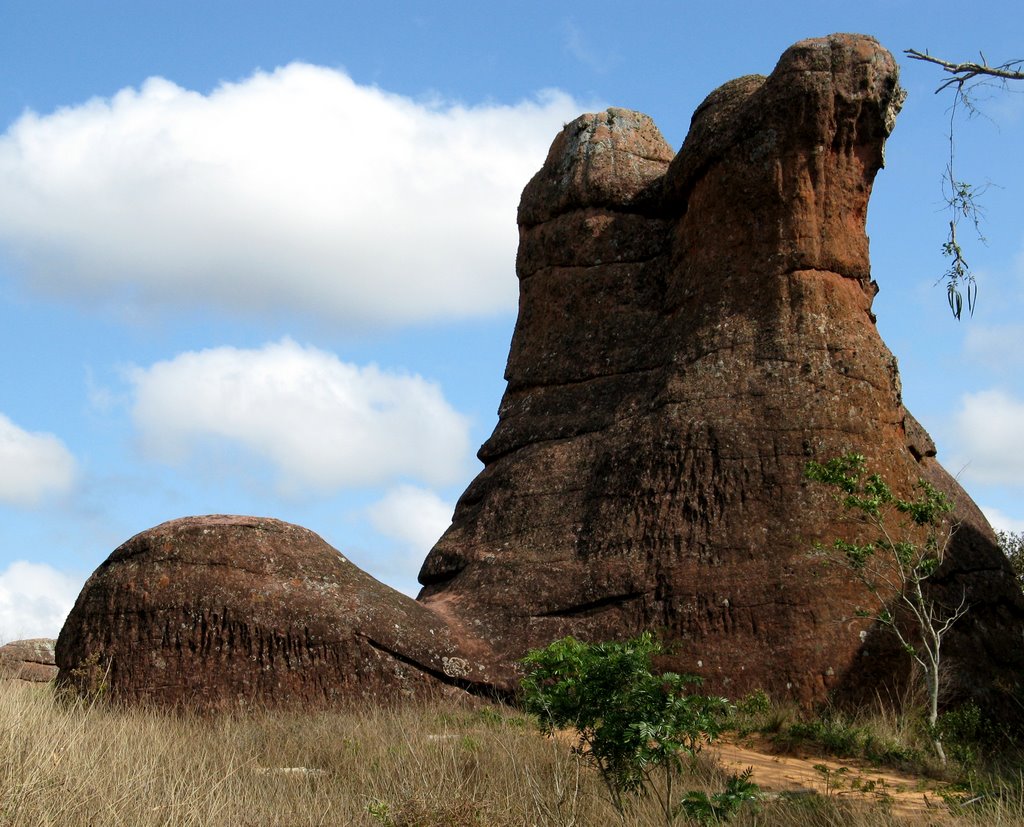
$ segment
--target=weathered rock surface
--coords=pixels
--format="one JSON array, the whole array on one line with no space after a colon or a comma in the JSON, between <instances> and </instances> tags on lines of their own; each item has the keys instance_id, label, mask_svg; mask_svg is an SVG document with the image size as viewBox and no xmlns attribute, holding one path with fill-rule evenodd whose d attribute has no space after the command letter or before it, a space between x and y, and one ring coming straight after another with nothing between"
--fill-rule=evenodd
<instances>
[{"instance_id":1,"label":"weathered rock surface","mask_svg":"<svg viewBox=\"0 0 1024 827\"><path fill-rule=\"evenodd\" d=\"M100 676L111 698L210 709L244 706L330 706L362 698L385 701L493 683L495 676L480 662L472 648L457 646L459 635L440 616L366 575L313 532L281 521L251 517L211 516L173 520L139 534L114 551L89 579L60 634L56 648L61 681L86 689Z\"/></svg>"},{"instance_id":2,"label":"weathered rock surface","mask_svg":"<svg viewBox=\"0 0 1024 827\"><path fill-rule=\"evenodd\" d=\"M308 531L269 519L214 517L173 521L139 535L114 552L87 583L57 643L60 680L75 680L76 669L91 659L105 665L114 697L213 707L243 704L333 704L360 697L386 698L444 690L503 691L514 686L513 662L528 649L570 633L588 639L623 638L653 628L676 646L667 666L704 676L708 688L735 696L755 688L810 703L833 690L868 691L906 671L892 641L853 614L865 597L850 579L809 559L811 543L844 532L829 494L803 481L805 462L857 450L903 494L922 476L955 498L962 524L934 592L955 604L965 595L972 608L946 646L951 698L971 692L995 709L1024 677L1024 600L982 514L936 460L934 443L903 406L896 362L875 329L865 221L871 187L902 100L893 57L869 37L836 35L793 45L769 77L748 76L723 85L698 108L682 150L675 155L648 117L621 108L582 117L564 127L520 205L520 305L497 428L479 452L485 467L459 501L452 526L430 552L419 575L424 587L417 603L377 583Z\"/></svg>"},{"instance_id":3,"label":"weathered rock surface","mask_svg":"<svg viewBox=\"0 0 1024 827\"><path fill-rule=\"evenodd\" d=\"M8 642L0 647L0 679L16 679L31 682L45 683L54 679L57 674L54 651L55 640L47 638L35 638Z\"/></svg>"},{"instance_id":4,"label":"weathered rock surface","mask_svg":"<svg viewBox=\"0 0 1024 827\"><path fill-rule=\"evenodd\" d=\"M832 689L869 688L904 668L886 635L872 632L852 611L866 599L851 580L808 559L809 546L843 531L827 493L808 487L801 475L807 461L858 450L904 494L922 476L955 497L962 526L937 588L956 604L964 592L973 609L947 644L952 689L1015 685L1021 679L1024 605L981 513L935 459L934 444L902 405L896 361L875 330L865 221L869 194L902 99L895 61L873 38L840 35L798 43L785 52L771 77L748 76L723 85L698 108L682 150L675 156L646 116L618 109L577 119L555 140L545 165L526 188L520 209L520 311L509 358L499 424L479 454L486 467L461 498L452 525L428 556L420 574L426 607L442 600L463 618L473 618L502 661L568 633L597 640L656 628L678 646L670 666L705 676L709 688L735 694L758 688L804 701L820 700Z\"/></svg>"}]
</instances>

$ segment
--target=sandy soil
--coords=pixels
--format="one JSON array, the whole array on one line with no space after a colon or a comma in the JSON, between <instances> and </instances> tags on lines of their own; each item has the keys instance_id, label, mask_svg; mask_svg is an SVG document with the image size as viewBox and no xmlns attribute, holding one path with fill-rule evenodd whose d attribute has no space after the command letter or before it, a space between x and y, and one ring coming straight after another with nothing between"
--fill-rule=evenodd
<instances>
[{"instance_id":1,"label":"sandy soil","mask_svg":"<svg viewBox=\"0 0 1024 827\"><path fill-rule=\"evenodd\" d=\"M771 754L767 744L746 738L743 742L719 741L704 750L710 755L716 756L731 773L753 767L753 779L765 793L807 793L828 794L846 798L853 798L878 805L890 805L893 814L912 823L943 823L949 812L937 790L944 785L933 780L903 774L893 770L878 768L859 761L816 758L803 758Z\"/></svg>"}]
</instances>

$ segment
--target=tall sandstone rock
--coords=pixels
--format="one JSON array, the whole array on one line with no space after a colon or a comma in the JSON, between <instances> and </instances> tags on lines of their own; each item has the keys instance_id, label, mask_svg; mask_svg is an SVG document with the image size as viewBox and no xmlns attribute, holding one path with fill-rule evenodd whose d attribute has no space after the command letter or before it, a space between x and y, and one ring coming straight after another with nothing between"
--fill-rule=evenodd
<instances>
[{"instance_id":1,"label":"tall sandstone rock","mask_svg":"<svg viewBox=\"0 0 1024 827\"><path fill-rule=\"evenodd\" d=\"M857 450L904 495L920 476L954 497L961 526L934 593L956 605L964 592L972 608L948 643L950 689L1015 684L1024 665L1024 605L983 515L935 459L935 446L902 404L896 361L876 331L865 221L871 187L903 97L894 58L869 37L838 35L798 43L785 52L771 77L745 76L714 91L698 108L682 150L675 155L647 116L618 108L580 118L564 128L520 204L520 305L497 428L479 453L486 467L459 500L452 526L431 551L421 571L421 602L476 620L500 661L568 633L597 640L655 628L675 644L672 667L704 676L709 687L735 694L756 688L805 701L820 700L831 690L867 690L903 668L891 640L853 615L867 598L843 572L825 570L807 555L812 543L843 533L834 503L803 480L805 463Z\"/></svg>"},{"instance_id":2,"label":"tall sandstone rock","mask_svg":"<svg viewBox=\"0 0 1024 827\"><path fill-rule=\"evenodd\" d=\"M809 703L833 692L868 692L905 675L907 664L888 636L854 615L865 596L851 579L810 559L811 543L845 532L829 494L803 481L805 462L857 450L903 494L922 476L955 498L961 527L933 589L938 598L972 605L947 644L951 700L971 693L994 708L1005 703L1024 675L1024 600L982 514L936 460L934 444L902 405L896 361L875 330L865 221L870 189L902 99L893 58L870 37L836 35L794 44L769 77L747 76L723 85L698 108L682 150L675 154L647 116L619 108L581 117L562 129L520 205L520 305L497 428L479 453L485 467L458 502L453 523L423 564L417 602L378 584L305 529L256 518L193 518L160 525L122 545L89 579L57 642L60 681L82 683L90 665L103 664L112 698L212 707L252 703L336 704L352 698L453 691L505 693L515 687L514 661L529 649L570 633L586 639L622 638L653 628L674 645L666 666L704 676L708 688L735 696L755 688Z\"/></svg>"}]
</instances>

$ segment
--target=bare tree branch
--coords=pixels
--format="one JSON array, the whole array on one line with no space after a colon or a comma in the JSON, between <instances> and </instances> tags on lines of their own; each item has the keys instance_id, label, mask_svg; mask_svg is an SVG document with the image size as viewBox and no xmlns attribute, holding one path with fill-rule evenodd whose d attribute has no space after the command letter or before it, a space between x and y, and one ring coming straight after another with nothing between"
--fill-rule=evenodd
<instances>
[{"instance_id":1,"label":"bare tree branch","mask_svg":"<svg viewBox=\"0 0 1024 827\"><path fill-rule=\"evenodd\" d=\"M971 62L955 63L930 55L927 51L923 52L913 49L907 49L903 52L910 58L938 65L953 76L940 85L936 90L936 95L953 85L961 87L965 84L979 77L990 77L1006 80L1024 80L1024 71L1016 67L1024 66L1024 59L1011 60L996 66L989 66L982 53L982 63Z\"/></svg>"}]
</instances>

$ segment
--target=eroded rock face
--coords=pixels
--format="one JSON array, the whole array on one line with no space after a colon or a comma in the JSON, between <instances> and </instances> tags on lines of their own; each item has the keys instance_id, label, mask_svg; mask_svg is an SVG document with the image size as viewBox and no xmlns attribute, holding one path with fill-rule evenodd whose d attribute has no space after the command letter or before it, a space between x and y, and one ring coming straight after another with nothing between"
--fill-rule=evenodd
<instances>
[{"instance_id":1,"label":"eroded rock face","mask_svg":"<svg viewBox=\"0 0 1024 827\"><path fill-rule=\"evenodd\" d=\"M300 705L308 707L330 706L364 698L384 702L493 683L495 678L470 645L459 646L459 633L439 615L369 577L311 531L281 521L251 517L209 516L175 520L138 534L113 552L87 582L57 641L57 660L63 681L87 690L100 675L112 699L188 706L203 709Z\"/></svg>"},{"instance_id":2,"label":"eroded rock face","mask_svg":"<svg viewBox=\"0 0 1024 827\"><path fill-rule=\"evenodd\" d=\"M786 51L771 77L745 76L713 92L696 112L685 145L675 157L647 117L620 109L582 117L566 127L524 194L520 210L520 311L506 373L508 385L495 432L479 452L485 468L460 499L452 526L429 554L420 574L426 607L441 601L476 621L502 661L568 633L590 639L617 638L654 628L678 646L670 666L704 676L709 688L735 695L756 688L809 703L833 689L873 689L904 667L888 638L853 615L866 598L849 578L808 559L811 542L844 532L827 492L810 488L801 475L807 461L859 451L904 494L922 476L955 497L962 526L937 588L956 604L964 593L973 608L948 645L951 690L1020 681L1023 604L982 514L936 461L933 443L902 405L896 361L875 330L865 221L870 190L903 97L894 59L870 37L840 35L798 43Z\"/></svg>"},{"instance_id":3,"label":"eroded rock face","mask_svg":"<svg viewBox=\"0 0 1024 827\"><path fill-rule=\"evenodd\" d=\"M515 687L514 661L529 649L570 633L594 641L656 630L675 647L667 667L704 676L708 689L735 696L756 688L805 702L821 700L832 690L874 692L906 671L892 640L854 615L865 596L851 579L810 559L811 543L846 533L828 493L803 480L805 463L857 450L904 495L921 476L955 498L962 525L934 588L939 598L972 605L946 646L950 700L970 692L994 709L1018 686L1024 671L1024 601L981 513L935 459L935 445L902 404L897 364L875 329L865 219L871 187L903 96L892 56L869 37L837 35L791 46L770 77L750 76L726 83L699 106L682 150L675 155L647 116L621 109L580 117L558 135L543 167L525 189L519 213L520 311L511 347L498 426L479 452L485 467L458 502L454 522L423 563L418 603L372 580L309 531L272 520L216 516L173 521L139 535L114 552L87 583L57 643L60 680L77 681L84 663L103 664L113 697L214 708L250 704L335 704L366 696L380 700L442 691L503 692Z\"/></svg>"},{"instance_id":4,"label":"eroded rock face","mask_svg":"<svg viewBox=\"0 0 1024 827\"><path fill-rule=\"evenodd\" d=\"M55 640L47 638L35 638L9 642L0 647L0 679L14 679L37 683L45 683L54 679L57 674L54 651Z\"/></svg>"}]
</instances>

